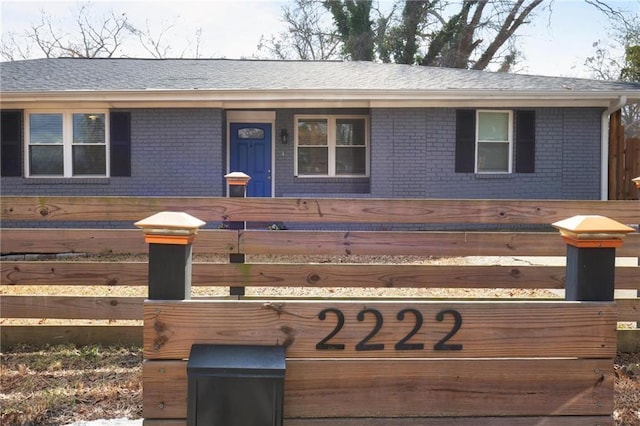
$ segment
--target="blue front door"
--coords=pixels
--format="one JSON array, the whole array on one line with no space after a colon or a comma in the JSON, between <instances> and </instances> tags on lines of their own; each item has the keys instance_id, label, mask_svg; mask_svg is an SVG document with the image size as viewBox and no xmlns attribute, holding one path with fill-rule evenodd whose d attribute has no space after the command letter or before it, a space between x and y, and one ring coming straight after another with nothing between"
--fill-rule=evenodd
<instances>
[{"instance_id":1,"label":"blue front door","mask_svg":"<svg viewBox=\"0 0 640 426\"><path fill-rule=\"evenodd\" d=\"M271 147L272 133L271 124L265 123L230 123L230 172L243 172L251 177L246 192L246 197L271 197L271 180L272 176L271 167L272 160Z\"/></svg>"}]
</instances>

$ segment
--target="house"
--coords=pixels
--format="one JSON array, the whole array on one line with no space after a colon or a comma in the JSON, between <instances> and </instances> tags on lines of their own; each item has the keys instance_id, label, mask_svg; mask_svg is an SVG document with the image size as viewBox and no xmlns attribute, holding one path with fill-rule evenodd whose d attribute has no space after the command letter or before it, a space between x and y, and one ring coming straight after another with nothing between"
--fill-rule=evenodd
<instances>
[{"instance_id":1,"label":"house","mask_svg":"<svg viewBox=\"0 0 640 426\"><path fill-rule=\"evenodd\" d=\"M609 116L624 105L640 101L640 84L364 62L338 62L182 59L83 59L59 58L0 63L0 103L2 111L2 194L12 195L217 196L226 196L225 173L239 170L251 176L246 195L268 197L343 197L607 199Z\"/></svg>"}]
</instances>

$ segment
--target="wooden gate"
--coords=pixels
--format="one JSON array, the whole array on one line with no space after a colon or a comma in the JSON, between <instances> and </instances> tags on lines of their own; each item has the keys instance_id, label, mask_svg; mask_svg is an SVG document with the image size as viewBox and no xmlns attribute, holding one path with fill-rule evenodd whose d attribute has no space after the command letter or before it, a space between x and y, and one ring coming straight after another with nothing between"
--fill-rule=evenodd
<instances>
[{"instance_id":1,"label":"wooden gate","mask_svg":"<svg viewBox=\"0 0 640 426\"><path fill-rule=\"evenodd\" d=\"M611 125L609 139L609 199L614 200L633 200L638 199L638 190L632 179L640 176L640 138L625 138L624 132L624 128L621 124L620 111L612 114L610 121Z\"/></svg>"}]
</instances>

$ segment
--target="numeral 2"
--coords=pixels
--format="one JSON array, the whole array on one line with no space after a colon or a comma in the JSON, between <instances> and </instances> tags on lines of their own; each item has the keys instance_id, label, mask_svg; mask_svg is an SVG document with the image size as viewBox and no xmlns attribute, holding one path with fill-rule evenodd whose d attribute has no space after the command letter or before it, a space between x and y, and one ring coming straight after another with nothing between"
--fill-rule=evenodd
<instances>
[{"instance_id":1,"label":"numeral 2","mask_svg":"<svg viewBox=\"0 0 640 426\"><path fill-rule=\"evenodd\" d=\"M384 344L380 343L374 344L368 344L367 342L372 338L379 332L382 327L383 323L383 317L381 313L377 310L373 309L364 309L357 314L357 321L363 321L366 313L373 313L376 319L376 323L373 330L363 339L356 345L356 351L384 350Z\"/></svg>"},{"instance_id":2,"label":"numeral 2","mask_svg":"<svg viewBox=\"0 0 640 426\"><path fill-rule=\"evenodd\" d=\"M423 350L425 346L421 343L405 343L410 339L420 330L423 324L423 318L422 314L417 310L412 308L408 308L400 311L397 315L397 319L401 321L404 320L405 313L411 313L415 318L415 323L413 329L402 339L395 345L395 350Z\"/></svg>"},{"instance_id":3,"label":"numeral 2","mask_svg":"<svg viewBox=\"0 0 640 426\"><path fill-rule=\"evenodd\" d=\"M332 338L341 330L344 325L345 320L344 315L340 310L333 308L328 308L321 311L318 316L320 320L325 321L327 312L331 312L335 314L337 318L337 322L336 326L333 331L317 344L316 347L317 350L341 350L345 349L345 345L343 344L327 343Z\"/></svg>"},{"instance_id":4,"label":"numeral 2","mask_svg":"<svg viewBox=\"0 0 640 426\"><path fill-rule=\"evenodd\" d=\"M446 342L452 338L460 329L462 324L462 318L461 314L457 311L452 309L447 309L439 312L436 316L436 320L440 322L444 320L444 314L451 314L454 318L454 326L446 336L434 345L434 350L439 350L443 351L445 350L458 351L463 349L463 344L446 344Z\"/></svg>"}]
</instances>

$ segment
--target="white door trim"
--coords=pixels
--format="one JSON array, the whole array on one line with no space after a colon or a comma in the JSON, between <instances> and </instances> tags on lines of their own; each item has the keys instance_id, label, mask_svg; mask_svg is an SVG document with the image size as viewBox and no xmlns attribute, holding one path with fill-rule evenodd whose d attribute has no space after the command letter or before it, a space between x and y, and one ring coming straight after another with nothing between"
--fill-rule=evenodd
<instances>
[{"instance_id":1,"label":"white door trim","mask_svg":"<svg viewBox=\"0 0 640 426\"><path fill-rule=\"evenodd\" d=\"M230 172L230 123L250 123L271 124L271 197L275 199L275 182L276 178L275 161L276 134L275 123L276 115L275 111L226 111L226 174Z\"/></svg>"}]
</instances>

